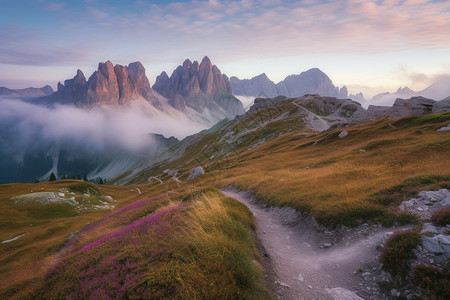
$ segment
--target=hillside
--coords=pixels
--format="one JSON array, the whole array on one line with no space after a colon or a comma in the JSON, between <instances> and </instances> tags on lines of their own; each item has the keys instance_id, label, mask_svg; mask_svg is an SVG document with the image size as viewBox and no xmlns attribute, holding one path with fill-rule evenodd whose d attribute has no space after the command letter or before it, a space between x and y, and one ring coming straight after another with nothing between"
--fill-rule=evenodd
<instances>
[{"instance_id":1,"label":"hillside","mask_svg":"<svg viewBox=\"0 0 450 300\"><path fill-rule=\"evenodd\" d=\"M399 204L423 191L450 188L450 141L449 136L450 111L395 119L385 118L365 123L365 110L355 102L311 95L298 98L259 99L247 113L232 120L224 120L213 127L174 143L158 157L141 164L111 181L124 186L98 185L66 180L51 183L2 185L1 198L6 229L1 238L4 260L1 297L84 298L90 296L102 298L124 298L144 295L150 298L269 298L273 295L290 295L294 287L282 280L271 259L257 237L262 234L247 207L217 190L227 187L249 192L275 217L287 220L294 214L300 214L293 225L279 224L281 232L304 234L307 227L310 233L297 241L311 245L304 259L327 261L334 275L331 279L323 279L328 273L307 266L295 281L306 288L305 295L330 297L334 293L349 293L348 288L369 299L378 299L377 292L388 296L397 283L389 281L386 290L370 284L374 290L370 294L356 287L365 283L365 273L354 278L353 272L359 272L358 261L349 259L350 265L338 269L332 262L339 256L343 264L347 247L337 242L338 237L348 238L352 250L364 249L365 258L377 268L375 246L380 247L379 240L364 241L364 234L382 239L386 232L417 223L417 217L399 209ZM52 193L59 202L47 206L39 199L50 194L35 195L37 191ZM309 289L311 276L320 276ZM110 195L116 202L101 200ZM64 242L72 233L76 233L69 243ZM95 205L111 205L115 206L101 209ZM394 228L380 229L381 225Z\"/></svg>"}]
</instances>

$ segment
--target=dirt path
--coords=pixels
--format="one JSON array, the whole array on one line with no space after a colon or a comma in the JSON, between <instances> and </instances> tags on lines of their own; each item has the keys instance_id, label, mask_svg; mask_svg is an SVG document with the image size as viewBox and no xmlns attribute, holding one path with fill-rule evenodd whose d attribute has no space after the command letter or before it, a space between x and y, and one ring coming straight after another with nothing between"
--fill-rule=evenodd
<instances>
[{"instance_id":1,"label":"dirt path","mask_svg":"<svg viewBox=\"0 0 450 300\"><path fill-rule=\"evenodd\" d=\"M275 278L268 278L272 281L275 297L281 299L362 299L353 292L366 288L371 289L364 281L368 278L362 278L359 273L355 274L361 266L376 262L376 245L378 245L389 230L380 228L376 233L369 236L345 239L345 237L329 248L323 248L323 238L314 228L312 223L304 219L300 220L298 214L291 208L265 208L255 200L251 193L239 191L231 188L227 188L221 191L226 195L234 198L248 206L255 216L258 237L267 252L275 273Z\"/></svg>"}]
</instances>

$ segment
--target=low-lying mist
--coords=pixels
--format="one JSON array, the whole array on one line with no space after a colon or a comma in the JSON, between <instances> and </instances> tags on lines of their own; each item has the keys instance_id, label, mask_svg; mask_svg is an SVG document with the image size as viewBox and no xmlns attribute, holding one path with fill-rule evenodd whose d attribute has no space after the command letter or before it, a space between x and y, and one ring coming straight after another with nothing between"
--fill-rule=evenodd
<instances>
[{"instance_id":1,"label":"low-lying mist","mask_svg":"<svg viewBox=\"0 0 450 300\"><path fill-rule=\"evenodd\" d=\"M38 178L51 170L58 172L58 162L64 161L66 169L75 168L82 162L84 167L82 173L92 169L106 158L116 157L125 153L137 157L144 157L154 152L159 144L150 133L162 134L166 137L175 136L179 139L206 128L185 118L171 116L150 109L141 103L117 108L109 107L80 108L69 106L60 106L48 107L12 98L0 97L0 168L0 183L19 181L30 181L34 178Z\"/></svg>"},{"instance_id":2,"label":"low-lying mist","mask_svg":"<svg viewBox=\"0 0 450 300\"><path fill-rule=\"evenodd\" d=\"M133 106L117 108L101 107L86 109L69 106L56 106L51 108L26 102L16 99L0 98L0 125L2 129L1 139L5 139L5 130L15 135L9 142L11 147L25 148L30 146L37 141L61 143L68 142L88 145L92 148L116 147L130 152L137 153L152 146L153 140L149 133L159 133L167 137L174 136L178 138L182 138L187 135L192 134L205 128L187 120L177 120L165 115L150 115L137 106Z\"/></svg>"}]
</instances>

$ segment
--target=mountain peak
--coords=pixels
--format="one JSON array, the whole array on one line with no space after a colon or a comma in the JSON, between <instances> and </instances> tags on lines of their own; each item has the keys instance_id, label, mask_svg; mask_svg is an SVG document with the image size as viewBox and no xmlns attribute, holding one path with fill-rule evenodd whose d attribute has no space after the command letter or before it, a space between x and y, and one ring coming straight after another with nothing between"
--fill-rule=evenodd
<instances>
[{"instance_id":1,"label":"mountain peak","mask_svg":"<svg viewBox=\"0 0 450 300\"><path fill-rule=\"evenodd\" d=\"M118 64L114 66L110 60L98 63L98 70L92 74L87 81L82 71L78 69L77 73L73 79L65 80L64 85L58 82L58 91L43 100L52 103L70 104L80 106L112 105L123 104L140 97L151 103L158 109L162 109L162 105L154 94L150 86L148 79L145 74L145 67L139 62L134 62L126 66Z\"/></svg>"},{"instance_id":2,"label":"mountain peak","mask_svg":"<svg viewBox=\"0 0 450 300\"><path fill-rule=\"evenodd\" d=\"M212 63L208 56L205 56L202 60L200 65L204 64L208 65L212 67Z\"/></svg>"},{"instance_id":3,"label":"mountain peak","mask_svg":"<svg viewBox=\"0 0 450 300\"><path fill-rule=\"evenodd\" d=\"M224 76L216 66L212 64L209 58L205 56L199 65L197 61L192 62L188 59L184 60L183 65L178 66L169 79L166 73L162 73L156 79L153 89L165 97L169 99L169 103L174 107L180 110L185 110L187 106L201 113L205 108L217 113L222 113L226 111L232 115L240 114L244 112L242 103L236 98L232 96L232 91L228 77Z\"/></svg>"}]
</instances>

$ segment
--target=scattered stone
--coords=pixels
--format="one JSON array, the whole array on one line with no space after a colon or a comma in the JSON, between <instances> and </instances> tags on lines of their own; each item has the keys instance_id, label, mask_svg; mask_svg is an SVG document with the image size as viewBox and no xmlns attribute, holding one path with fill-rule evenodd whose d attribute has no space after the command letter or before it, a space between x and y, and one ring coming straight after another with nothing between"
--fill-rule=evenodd
<instances>
[{"instance_id":1,"label":"scattered stone","mask_svg":"<svg viewBox=\"0 0 450 300\"><path fill-rule=\"evenodd\" d=\"M277 280L276 282L275 280L275 283L283 287L289 288L291 287L287 284L283 282Z\"/></svg>"},{"instance_id":2,"label":"scattered stone","mask_svg":"<svg viewBox=\"0 0 450 300\"><path fill-rule=\"evenodd\" d=\"M336 288L326 289L326 290L331 297L335 300L364 300L364 299L360 297L355 293L351 291L341 287L334 287Z\"/></svg>"},{"instance_id":3,"label":"scattered stone","mask_svg":"<svg viewBox=\"0 0 450 300\"><path fill-rule=\"evenodd\" d=\"M302 283L304 280L304 278L302 274L299 274L297 278L297 280L301 281Z\"/></svg>"},{"instance_id":4,"label":"scattered stone","mask_svg":"<svg viewBox=\"0 0 450 300\"><path fill-rule=\"evenodd\" d=\"M367 151L363 149L359 149L358 153L359 152L360 153L364 153Z\"/></svg>"},{"instance_id":5,"label":"scattered stone","mask_svg":"<svg viewBox=\"0 0 450 300\"><path fill-rule=\"evenodd\" d=\"M399 208L408 211L412 213L419 214L422 220L426 220L430 218L433 213L445 207L450 206L450 191L447 189L441 189L437 191L428 191L420 192L417 198L412 198L406 201L402 202Z\"/></svg>"},{"instance_id":6,"label":"scattered stone","mask_svg":"<svg viewBox=\"0 0 450 300\"><path fill-rule=\"evenodd\" d=\"M447 125L436 130L437 131L441 132L446 131L450 131L450 124Z\"/></svg>"},{"instance_id":7,"label":"scattered stone","mask_svg":"<svg viewBox=\"0 0 450 300\"><path fill-rule=\"evenodd\" d=\"M321 245L320 248L324 248L323 249L331 247L331 243L325 243Z\"/></svg>"},{"instance_id":8,"label":"scattered stone","mask_svg":"<svg viewBox=\"0 0 450 300\"><path fill-rule=\"evenodd\" d=\"M348 134L348 132L346 131L341 131L339 135L337 136L342 139L343 138L347 136Z\"/></svg>"},{"instance_id":9,"label":"scattered stone","mask_svg":"<svg viewBox=\"0 0 450 300\"><path fill-rule=\"evenodd\" d=\"M163 181L157 177L153 176L152 176L148 178L148 183L153 183L151 182L157 181L161 184L163 184Z\"/></svg>"}]
</instances>

